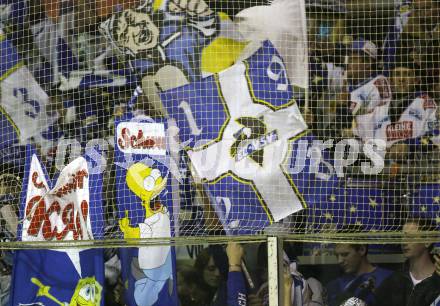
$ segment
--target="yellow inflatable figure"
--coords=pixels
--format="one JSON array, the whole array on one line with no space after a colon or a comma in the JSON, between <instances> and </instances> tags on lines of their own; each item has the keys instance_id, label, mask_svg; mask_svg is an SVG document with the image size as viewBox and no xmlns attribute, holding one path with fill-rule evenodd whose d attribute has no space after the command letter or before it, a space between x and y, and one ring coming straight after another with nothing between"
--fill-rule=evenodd
<instances>
[{"instance_id":1,"label":"yellow inflatable figure","mask_svg":"<svg viewBox=\"0 0 440 306\"><path fill-rule=\"evenodd\" d=\"M145 218L148 219L155 214L165 212L164 206L158 202L153 200L162 192L166 185L167 179L163 179L159 170L157 169L153 169L142 163L135 163L127 169L126 182L129 189L142 200L142 204L145 208L146 214ZM128 211L126 211L125 215L126 216L119 221L120 230L124 233L124 238L141 238L140 229L139 227L134 227L130 226L130 222L128 216Z\"/></svg>"},{"instance_id":2,"label":"yellow inflatable figure","mask_svg":"<svg viewBox=\"0 0 440 306\"><path fill-rule=\"evenodd\" d=\"M79 280L71 299L69 303L60 301L51 294L49 292L51 286L46 286L40 282L37 278L31 278L31 282L40 287L37 293L37 297L44 296L61 306L99 306L101 301L102 287L96 280L95 277L87 277Z\"/></svg>"}]
</instances>

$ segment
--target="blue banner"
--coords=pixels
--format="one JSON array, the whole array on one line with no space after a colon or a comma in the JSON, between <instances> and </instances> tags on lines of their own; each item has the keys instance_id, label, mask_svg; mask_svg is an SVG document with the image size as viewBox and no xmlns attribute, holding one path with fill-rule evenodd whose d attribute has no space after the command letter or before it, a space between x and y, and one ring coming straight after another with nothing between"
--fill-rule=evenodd
<instances>
[{"instance_id":1,"label":"blue banner","mask_svg":"<svg viewBox=\"0 0 440 306\"><path fill-rule=\"evenodd\" d=\"M119 227L125 239L142 239L169 238L174 236L174 221L173 216L171 176L169 166L169 157L166 138L166 124L160 121L156 123L151 120L139 120L135 118L130 121L121 120L115 123L116 132L115 151L117 203ZM129 248L120 250L122 277L126 289L124 297L125 304L131 306L137 305L166 306L178 305L177 295L174 248L167 245L160 246L143 246L139 248Z\"/></svg>"},{"instance_id":2,"label":"blue banner","mask_svg":"<svg viewBox=\"0 0 440 306\"><path fill-rule=\"evenodd\" d=\"M19 215L21 221L18 230L18 236L20 240L29 242L46 241L56 241L102 239L103 235L102 179L100 174L94 174L92 161L87 158L79 157L66 166L59 174L56 181L50 180L43 164L41 164L33 148L28 145L26 163ZM16 250L14 261L13 282L11 292L11 305L27 305L31 304L46 305L62 305L66 304L75 305L104 305L103 293L104 279L103 249L76 249L57 250Z\"/></svg>"},{"instance_id":3,"label":"blue banner","mask_svg":"<svg viewBox=\"0 0 440 306\"><path fill-rule=\"evenodd\" d=\"M440 184L436 183L424 183L426 184L415 185L416 192L414 192L411 198L410 211L412 215L426 218L433 219L440 230Z\"/></svg>"},{"instance_id":4,"label":"blue banner","mask_svg":"<svg viewBox=\"0 0 440 306\"><path fill-rule=\"evenodd\" d=\"M104 272L103 253L102 249L89 249L80 251L30 250L22 250L16 251L14 264L13 281L11 292L11 305L43 305L47 306L52 305L56 306L63 305L88 305L104 305L104 297L103 293L104 279Z\"/></svg>"},{"instance_id":5,"label":"blue banner","mask_svg":"<svg viewBox=\"0 0 440 306\"><path fill-rule=\"evenodd\" d=\"M5 38L5 36L0 35L0 82L7 78L14 71L23 64L19 55L15 48L9 40ZM7 112L0 104L0 132L1 138L0 145L0 149L5 148L19 141L20 133L19 129L13 120Z\"/></svg>"},{"instance_id":6,"label":"blue banner","mask_svg":"<svg viewBox=\"0 0 440 306\"><path fill-rule=\"evenodd\" d=\"M382 189L378 187L369 187L367 186L363 188L346 188L346 223L352 225L358 226L365 230L377 230L386 229L388 212L386 211L387 205L385 205L382 195Z\"/></svg>"},{"instance_id":7,"label":"blue banner","mask_svg":"<svg viewBox=\"0 0 440 306\"><path fill-rule=\"evenodd\" d=\"M247 59L219 73L184 86L166 91L161 93L161 99L168 113L176 122L179 129L180 140L187 150L194 176L200 180L208 194L220 220L228 234L251 234L259 231L275 221L280 220L308 205L302 193L304 182L313 185L308 174L300 173L298 175L290 173L289 160L297 155L294 145L303 134L307 127L296 104L283 60L270 42L266 41L254 54Z\"/></svg>"}]
</instances>

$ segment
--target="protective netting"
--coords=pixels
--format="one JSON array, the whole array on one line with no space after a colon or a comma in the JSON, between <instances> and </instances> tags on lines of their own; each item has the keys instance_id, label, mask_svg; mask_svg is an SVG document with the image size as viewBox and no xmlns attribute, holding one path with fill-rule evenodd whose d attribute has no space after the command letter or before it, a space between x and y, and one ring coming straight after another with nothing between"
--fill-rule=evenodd
<instances>
[{"instance_id":1,"label":"protective netting","mask_svg":"<svg viewBox=\"0 0 440 306\"><path fill-rule=\"evenodd\" d=\"M105 247L143 243L191 243L205 241L251 240L268 235L282 235L299 240L400 241L402 224L409 218L428 220L426 239L437 240L436 228L440 222L439 127L437 102L440 98L439 19L440 3L435 0L399 2L283 0L267 1L150 0L114 1L0 0L0 72L1 92L0 115L0 205L2 248L41 247Z\"/></svg>"}]
</instances>

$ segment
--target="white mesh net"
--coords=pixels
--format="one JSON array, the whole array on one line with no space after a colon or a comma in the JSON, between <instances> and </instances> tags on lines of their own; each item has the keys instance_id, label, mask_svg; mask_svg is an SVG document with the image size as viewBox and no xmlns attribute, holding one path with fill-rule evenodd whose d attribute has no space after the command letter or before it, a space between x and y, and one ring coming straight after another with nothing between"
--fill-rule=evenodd
<instances>
[{"instance_id":1,"label":"white mesh net","mask_svg":"<svg viewBox=\"0 0 440 306\"><path fill-rule=\"evenodd\" d=\"M434 246L438 246L440 217L440 130L438 105L440 98L440 0L80 0L0 0L0 305L120 305L137 306L272 305L284 295L283 305L405 305L439 305L440 259L431 255ZM435 284L424 294L407 294L396 285L389 291L378 287L393 271L371 265L384 264L393 269L407 259L413 273L395 283L410 288L422 277ZM331 279L337 277L336 262L343 269L341 296L331 291ZM402 296L403 300L395 304L380 301ZM321 284L330 283L327 297ZM362 269L352 268L357 257Z\"/></svg>"},{"instance_id":2,"label":"white mesh net","mask_svg":"<svg viewBox=\"0 0 440 306\"><path fill-rule=\"evenodd\" d=\"M142 243L212 241L281 235L300 240L398 241L405 218L429 219L430 239L436 240L436 228L440 220L438 99L439 95L439 2L434 0L402 2L276 0L271 2L251 1L156 0L152 1L34 1L2 0L0 6L0 71L1 93L0 116L0 197L1 234L5 248L80 246L109 246Z\"/></svg>"}]
</instances>

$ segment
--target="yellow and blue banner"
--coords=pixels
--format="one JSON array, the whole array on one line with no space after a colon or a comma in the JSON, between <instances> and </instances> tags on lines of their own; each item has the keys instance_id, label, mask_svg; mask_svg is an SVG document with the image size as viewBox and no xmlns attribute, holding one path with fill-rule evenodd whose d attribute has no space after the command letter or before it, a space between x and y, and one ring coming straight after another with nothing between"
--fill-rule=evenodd
<instances>
[{"instance_id":1,"label":"yellow and blue banner","mask_svg":"<svg viewBox=\"0 0 440 306\"><path fill-rule=\"evenodd\" d=\"M137 239L140 243L144 242L143 246L136 248L129 248L121 249L119 253L121 262L122 280L125 286L124 302L129 306L141 305L158 306L163 305L169 306L178 305L177 294L174 248L169 245L161 245L151 246L147 244L159 239L168 239L174 236L174 226L171 178L166 133L166 123L162 121L154 121L150 118L143 117L139 118L134 117L129 121L123 118L115 123L115 153L117 212L120 231L126 240Z\"/></svg>"},{"instance_id":2,"label":"yellow and blue banner","mask_svg":"<svg viewBox=\"0 0 440 306\"><path fill-rule=\"evenodd\" d=\"M87 157L79 157L67 165L59 174L56 180L51 180L46 171L32 147L28 145L25 171L19 216L21 221L18 230L18 239L24 242L53 241L74 241L103 239L102 179L100 174L95 174L91 171L92 163ZM104 279L103 249L76 249L58 249L20 250L16 251L14 260L13 281L11 292L11 305L104 305L103 293Z\"/></svg>"},{"instance_id":3,"label":"yellow and blue banner","mask_svg":"<svg viewBox=\"0 0 440 306\"><path fill-rule=\"evenodd\" d=\"M307 127L296 103L283 60L277 51L269 41L265 41L257 51L247 59L221 72L184 86L162 92L160 95L167 112L177 123L181 143L185 143L190 161L193 177L203 184L227 233L232 234L250 234L260 230L268 225L304 208L306 204L287 169L288 159L296 152L291 150L291 145L300 138Z\"/></svg>"}]
</instances>

